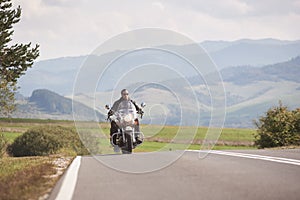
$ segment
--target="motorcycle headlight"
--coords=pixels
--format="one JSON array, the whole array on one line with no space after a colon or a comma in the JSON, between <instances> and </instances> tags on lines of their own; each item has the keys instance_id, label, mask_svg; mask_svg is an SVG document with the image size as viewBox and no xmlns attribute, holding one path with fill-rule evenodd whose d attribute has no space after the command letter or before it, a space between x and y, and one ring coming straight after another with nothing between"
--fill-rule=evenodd
<instances>
[{"instance_id":1,"label":"motorcycle headlight","mask_svg":"<svg viewBox=\"0 0 300 200\"><path fill-rule=\"evenodd\" d=\"M131 114L129 114L125 116L124 119L126 122L131 122L133 119L133 115Z\"/></svg>"}]
</instances>

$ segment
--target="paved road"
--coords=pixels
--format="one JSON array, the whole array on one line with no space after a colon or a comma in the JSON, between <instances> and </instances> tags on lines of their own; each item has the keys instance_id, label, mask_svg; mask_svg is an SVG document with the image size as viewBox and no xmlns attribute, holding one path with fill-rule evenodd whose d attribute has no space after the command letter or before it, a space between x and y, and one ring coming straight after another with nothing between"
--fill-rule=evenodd
<instances>
[{"instance_id":1,"label":"paved road","mask_svg":"<svg viewBox=\"0 0 300 200\"><path fill-rule=\"evenodd\" d=\"M82 157L76 182L72 199L76 200L105 199L196 199L296 199L300 199L300 150L255 150L251 151L226 151L230 153L222 151L216 151L210 154L203 159L198 159L198 152L187 152L179 159L171 165L162 169L153 172L136 174L121 172L110 168L102 164L92 157ZM102 157L113 163L121 163L133 161L131 159L137 157L137 153L132 155L109 155ZM55 199L61 185L59 183L49 199ZM159 159L163 159L174 153L172 152L163 152ZM151 165L150 159L141 161L146 165ZM73 194L67 191L59 191L62 193Z\"/></svg>"}]
</instances>

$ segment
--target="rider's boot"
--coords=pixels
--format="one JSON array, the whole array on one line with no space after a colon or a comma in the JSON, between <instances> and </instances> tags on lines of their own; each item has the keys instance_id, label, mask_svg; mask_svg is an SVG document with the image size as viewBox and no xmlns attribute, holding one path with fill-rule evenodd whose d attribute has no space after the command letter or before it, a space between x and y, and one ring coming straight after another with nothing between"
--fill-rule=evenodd
<instances>
[{"instance_id":1,"label":"rider's boot","mask_svg":"<svg viewBox=\"0 0 300 200\"><path fill-rule=\"evenodd\" d=\"M136 138L135 136L136 142L137 144L141 144L143 142L140 136L140 133L136 133Z\"/></svg>"}]
</instances>

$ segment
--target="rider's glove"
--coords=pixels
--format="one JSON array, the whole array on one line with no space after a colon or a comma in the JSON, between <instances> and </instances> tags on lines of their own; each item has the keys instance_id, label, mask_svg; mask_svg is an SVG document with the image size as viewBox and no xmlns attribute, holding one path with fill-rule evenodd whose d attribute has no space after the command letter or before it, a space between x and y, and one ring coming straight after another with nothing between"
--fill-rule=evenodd
<instances>
[{"instance_id":1,"label":"rider's glove","mask_svg":"<svg viewBox=\"0 0 300 200\"><path fill-rule=\"evenodd\" d=\"M115 113L111 110L110 110L107 115L108 115L107 119L108 121L109 117L113 115Z\"/></svg>"},{"instance_id":2,"label":"rider's glove","mask_svg":"<svg viewBox=\"0 0 300 200\"><path fill-rule=\"evenodd\" d=\"M108 116L112 116L114 112L111 110L108 112Z\"/></svg>"},{"instance_id":3,"label":"rider's glove","mask_svg":"<svg viewBox=\"0 0 300 200\"><path fill-rule=\"evenodd\" d=\"M144 111L141 109L140 109L136 112L141 115L141 119L143 117Z\"/></svg>"}]
</instances>

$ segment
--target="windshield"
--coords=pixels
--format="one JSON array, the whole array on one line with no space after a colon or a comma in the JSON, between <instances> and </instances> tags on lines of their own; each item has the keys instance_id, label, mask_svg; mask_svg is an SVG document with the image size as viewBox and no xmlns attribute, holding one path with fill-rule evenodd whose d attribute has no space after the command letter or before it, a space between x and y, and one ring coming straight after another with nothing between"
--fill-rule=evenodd
<instances>
[{"instance_id":1,"label":"windshield","mask_svg":"<svg viewBox=\"0 0 300 200\"><path fill-rule=\"evenodd\" d=\"M130 101L124 100L126 101L123 101L120 103L117 111L120 115L133 114L136 119L136 109L133 103Z\"/></svg>"}]
</instances>

